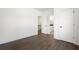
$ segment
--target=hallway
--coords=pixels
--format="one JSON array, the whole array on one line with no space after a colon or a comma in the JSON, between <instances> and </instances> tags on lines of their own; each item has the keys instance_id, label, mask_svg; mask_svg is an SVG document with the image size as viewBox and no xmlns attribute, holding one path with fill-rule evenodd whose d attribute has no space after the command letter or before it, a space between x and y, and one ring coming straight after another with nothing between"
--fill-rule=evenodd
<instances>
[{"instance_id":1,"label":"hallway","mask_svg":"<svg viewBox=\"0 0 79 59\"><path fill-rule=\"evenodd\" d=\"M52 35L40 34L41 35L37 35L26 38L18 40L11 42L0 45L0 50L75 50L79 49L79 46L76 45L71 43L59 40L53 39L53 36Z\"/></svg>"}]
</instances>

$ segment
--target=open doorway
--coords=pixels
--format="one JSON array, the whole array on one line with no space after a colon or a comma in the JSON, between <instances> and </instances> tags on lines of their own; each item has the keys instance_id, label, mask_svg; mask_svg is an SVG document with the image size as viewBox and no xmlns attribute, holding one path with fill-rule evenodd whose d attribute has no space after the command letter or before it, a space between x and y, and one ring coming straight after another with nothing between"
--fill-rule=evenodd
<instances>
[{"instance_id":1,"label":"open doorway","mask_svg":"<svg viewBox=\"0 0 79 59\"><path fill-rule=\"evenodd\" d=\"M49 16L50 24L50 34L54 36L54 16Z\"/></svg>"},{"instance_id":2,"label":"open doorway","mask_svg":"<svg viewBox=\"0 0 79 59\"><path fill-rule=\"evenodd\" d=\"M41 26L41 17L43 16L38 16L38 35L41 35L42 31Z\"/></svg>"},{"instance_id":3,"label":"open doorway","mask_svg":"<svg viewBox=\"0 0 79 59\"><path fill-rule=\"evenodd\" d=\"M38 17L38 35L41 35L42 33L47 34L49 34L53 36L54 38L54 16L52 15L50 16L45 16L47 17L39 16ZM43 19L42 20L42 18L43 18Z\"/></svg>"}]
</instances>

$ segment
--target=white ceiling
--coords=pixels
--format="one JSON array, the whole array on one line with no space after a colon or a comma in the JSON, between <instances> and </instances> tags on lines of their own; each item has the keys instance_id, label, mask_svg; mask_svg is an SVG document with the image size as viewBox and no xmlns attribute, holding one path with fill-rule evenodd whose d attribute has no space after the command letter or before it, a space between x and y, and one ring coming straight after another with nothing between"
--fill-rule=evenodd
<instances>
[{"instance_id":1,"label":"white ceiling","mask_svg":"<svg viewBox=\"0 0 79 59\"><path fill-rule=\"evenodd\" d=\"M34 8L36 9L43 12L44 11L54 10L52 9L54 8Z\"/></svg>"},{"instance_id":2,"label":"white ceiling","mask_svg":"<svg viewBox=\"0 0 79 59\"><path fill-rule=\"evenodd\" d=\"M53 13L54 8L34 8L37 10L45 14L49 15L53 15L54 11Z\"/></svg>"}]
</instances>

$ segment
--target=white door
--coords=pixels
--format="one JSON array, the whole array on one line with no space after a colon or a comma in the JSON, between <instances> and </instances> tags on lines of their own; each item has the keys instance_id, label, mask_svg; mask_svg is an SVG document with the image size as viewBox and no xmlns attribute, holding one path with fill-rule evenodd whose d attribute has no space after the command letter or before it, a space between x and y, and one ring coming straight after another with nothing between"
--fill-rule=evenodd
<instances>
[{"instance_id":1,"label":"white door","mask_svg":"<svg viewBox=\"0 0 79 59\"><path fill-rule=\"evenodd\" d=\"M54 11L55 20L54 23L54 34L55 38L66 41L70 42L74 42L73 37L73 9L69 8L55 8Z\"/></svg>"}]
</instances>

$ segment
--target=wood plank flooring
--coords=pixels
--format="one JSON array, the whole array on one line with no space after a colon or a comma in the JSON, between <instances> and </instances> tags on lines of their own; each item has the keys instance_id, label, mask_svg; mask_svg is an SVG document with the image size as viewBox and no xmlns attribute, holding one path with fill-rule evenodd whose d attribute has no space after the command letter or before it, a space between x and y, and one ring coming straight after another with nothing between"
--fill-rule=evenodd
<instances>
[{"instance_id":1,"label":"wood plank flooring","mask_svg":"<svg viewBox=\"0 0 79 59\"><path fill-rule=\"evenodd\" d=\"M53 38L53 35L39 34L40 35L30 36L32 37L25 38L11 42L3 44L0 45L0 50L78 50L79 48L79 46L76 45L71 43L59 40Z\"/></svg>"}]
</instances>

